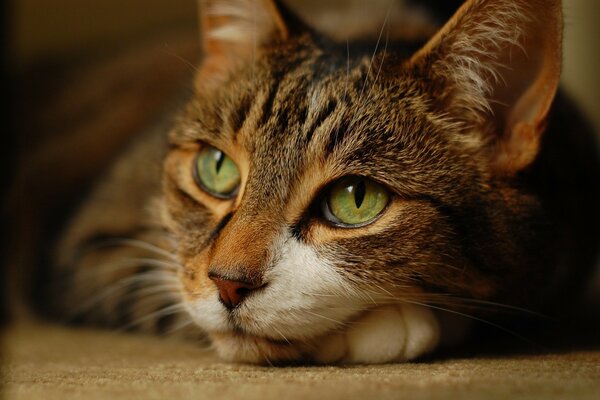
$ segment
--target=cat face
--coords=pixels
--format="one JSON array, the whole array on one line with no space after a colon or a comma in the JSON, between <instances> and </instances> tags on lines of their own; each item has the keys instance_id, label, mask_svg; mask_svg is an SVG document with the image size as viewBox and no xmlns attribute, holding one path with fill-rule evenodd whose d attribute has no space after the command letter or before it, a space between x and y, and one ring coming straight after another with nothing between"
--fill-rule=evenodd
<instances>
[{"instance_id":1,"label":"cat face","mask_svg":"<svg viewBox=\"0 0 600 400\"><path fill-rule=\"evenodd\" d=\"M519 46L523 31L509 36L508 27L497 32L508 36L493 40L481 27L502 15L509 22L519 22L528 7L506 14L510 2L472 1L461 9L454 20L415 55L394 43L382 43L365 53L322 39L272 2L258 2L250 13L246 1L209 2L204 15L206 57L197 79L197 92L171 133L172 146L164 166L164 222L178 242L178 254L184 269L181 277L186 307L193 320L210 334L219 352L230 359L258 362L317 358L318 349L330 338L351 331L372 311L388 305L423 307L427 304L444 304L452 309L451 297L487 299L503 294L507 284L519 279L518 259L523 258L522 229L536 206L535 199L512 185L511 176L532 161L538 130L554 91L544 92L541 103L526 96L535 87L519 76L519 87L507 95L485 83L499 74L495 61L469 65L483 50L466 44L504 51ZM429 351L437 341L437 326L430 312L412 310L398 314L429 328L430 339L413 356ZM492 114L492 96L504 96L512 101L504 112ZM467 43L462 35L477 25L480 36ZM534 82L542 68L536 64L525 80ZM516 127L526 124L535 135L523 135Z\"/></svg>"}]
</instances>

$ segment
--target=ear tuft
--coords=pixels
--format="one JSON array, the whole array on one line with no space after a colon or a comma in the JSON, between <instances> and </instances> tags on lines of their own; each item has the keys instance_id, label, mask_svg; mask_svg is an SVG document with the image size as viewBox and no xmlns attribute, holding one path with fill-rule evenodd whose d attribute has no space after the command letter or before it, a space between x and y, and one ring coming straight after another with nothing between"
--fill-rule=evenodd
<instances>
[{"instance_id":1,"label":"ear tuft","mask_svg":"<svg viewBox=\"0 0 600 400\"><path fill-rule=\"evenodd\" d=\"M560 73L562 30L562 13L560 0L467 0L450 21L419 51L410 59L410 64L438 80L445 82L448 87L441 101L447 112L468 126L480 129L491 126L495 147L493 167L500 172L511 174L526 167L534 160L547 115L558 86Z\"/></svg>"},{"instance_id":2,"label":"ear tuft","mask_svg":"<svg viewBox=\"0 0 600 400\"><path fill-rule=\"evenodd\" d=\"M456 25L460 27L443 39L439 50L448 53L436 67L440 69L443 74L453 80L456 86L466 98L464 102L469 102L473 108L480 112L491 111L490 101L496 86L504 83L503 72L508 72L509 67L503 53L508 49L522 49L523 28L528 18L527 4L520 8L515 2L514 7L503 7L491 4L487 7L483 7L479 4L473 6L457 18ZM476 18L472 15L477 13Z\"/></svg>"}]
</instances>

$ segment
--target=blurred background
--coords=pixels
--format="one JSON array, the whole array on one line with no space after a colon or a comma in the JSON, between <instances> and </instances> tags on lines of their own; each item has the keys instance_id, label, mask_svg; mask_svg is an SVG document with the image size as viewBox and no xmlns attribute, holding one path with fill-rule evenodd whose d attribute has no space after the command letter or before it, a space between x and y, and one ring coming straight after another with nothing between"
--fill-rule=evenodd
<instances>
[{"instance_id":1,"label":"blurred background","mask_svg":"<svg viewBox=\"0 0 600 400\"><path fill-rule=\"evenodd\" d=\"M65 199L77 197L114 154L115 150L129 139L128 133L139 130L181 90L182 77L191 77L198 56L196 0L100 0L92 1L70 0L2 0L2 94L9 97L1 108L4 138L1 175L11 184L2 186L4 200L1 227L11 239L2 243L9 265L34 265L34 251L28 251L28 246L41 240L63 220L64 211L72 207ZM600 133L600 0L564 0L565 32L563 85L577 101ZM390 0L288 0L294 8L317 24L327 24L328 17L350 7L358 11L346 17L346 21L364 22L361 9L378 7L385 11ZM21 290L17 284L2 293ZM440 8L458 2L445 0ZM12 224L5 223L10 215ZM311 12L317 6L319 13Z\"/></svg>"}]
</instances>

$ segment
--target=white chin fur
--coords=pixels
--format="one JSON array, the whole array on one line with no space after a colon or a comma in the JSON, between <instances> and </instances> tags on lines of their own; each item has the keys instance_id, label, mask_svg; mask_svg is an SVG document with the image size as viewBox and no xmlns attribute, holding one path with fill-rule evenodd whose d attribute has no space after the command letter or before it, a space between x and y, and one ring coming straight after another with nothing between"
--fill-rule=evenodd
<instances>
[{"instance_id":1,"label":"white chin fur","mask_svg":"<svg viewBox=\"0 0 600 400\"><path fill-rule=\"evenodd\" d=\"M370 364L409 361L419 357L433 350L438 344L440 340L440 329L438 321L433 312L425 307L407 304L376 308L370 311L350 327L347 332L326 337L314 355L315 361L323 363L359 363Z\"/></svg>"}]
</instances>

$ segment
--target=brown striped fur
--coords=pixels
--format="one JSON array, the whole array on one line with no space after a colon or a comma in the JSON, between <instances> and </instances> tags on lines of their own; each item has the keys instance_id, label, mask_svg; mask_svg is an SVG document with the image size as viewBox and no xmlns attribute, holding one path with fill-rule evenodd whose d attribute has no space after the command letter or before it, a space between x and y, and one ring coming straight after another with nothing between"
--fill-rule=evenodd
<instances>
[{"instance_id":1,"label":"brown striped fur","mask_svg":"<svg viewBox=\"0 0 600 400\"><path fill-rule=\"evenodd\" d=\"M484 306L535 309L559 305L573 297L595 260L598 238L599 163L590 130L561 92L555 97L559 78L562 19L560 1L469 0L435 36L399 39L384 25L377 43L341 42L327 38L308 27L284 5L266 0L215 0L202 2L204 57L195 80L196 91L168 134L160 125L141 136L119 160L74 217L60 247L57 263L72 280L58 298L61 312L114 325L136 321L149 330L167 331L186 324L190 334L205 331L223 357L237 361L264 362L305 360L324 362L390 362L415 358L437 345L437 335L419 350L404 349L391 358L363 358L358 332L373 310L396 311L428 321L427 305L453 312L490 313ZM349 175L367 176L388 188L393 199L379 218L365 227L346 229L328 223L318 209L322 196L332 182ZM196 185L191 172L194 156L205 143L220 149L236 162L242 177L239 194L228 200L215 198ZM227 311L220 303L211 274L260 286L237 308ZM348 345L345 354L328 357L330 338L339 336ZM406 324L406 336L415 329Z\"/></svg>"}]
</instances>

